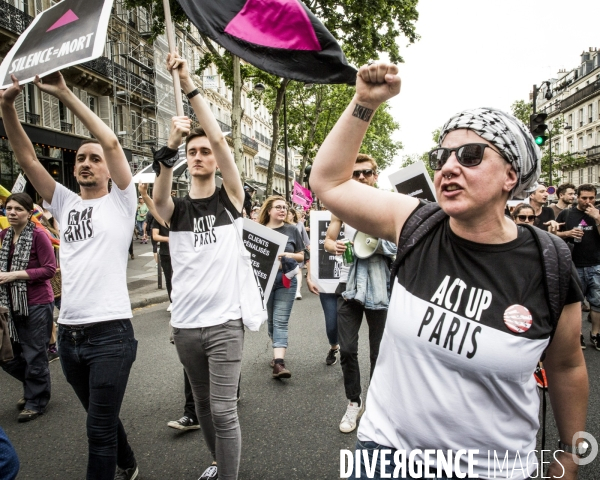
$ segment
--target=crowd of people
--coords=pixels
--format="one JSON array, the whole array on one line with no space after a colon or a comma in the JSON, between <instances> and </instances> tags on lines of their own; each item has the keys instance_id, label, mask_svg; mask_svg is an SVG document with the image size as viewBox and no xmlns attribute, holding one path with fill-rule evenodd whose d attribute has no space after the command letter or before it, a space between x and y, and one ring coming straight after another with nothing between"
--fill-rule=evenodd
<instances>
[{"instance_id":1,"label":"crowd of people","mask_svg":"<svg viewBox=\"0 0 600 480\"><path fill-rule=\"evenodd\" d=\"M374 188L378 176L376 160L358 151L376 108L401 91L397 67L383 62L364 65L358 72L355 96L322 145L314 162L310 185L332 213L323 248L332 255L345 256L336 293L321 292L310 276L310 254L305 212L294 209L278 194L256 205L248 188L244 188L225 136L189 74L187 62L176 54L167 57L167 68L179 72L181 85L202 128L192 128L189 117L174 117L168 143L154 154L155 182L151 196L145 184L136 190L124 152L115 134L68 89L60 72L34 81L40 90L61 100L94 136L77 150L74 174L82 193L78 195L56 182L42 166L18 118L13 102L22 89L13 75L13 86L2 92L0 101L6 133L20 165L60 229L62 284L57 345L63 372L87 413L88 480L134 480L139 474L136 457L118 415L137 348L126 282L127 250L133 259L131 225L142 243L149 238L164 272L170 302L172 341L184 371L185 415L167 426L183 430L200 429L213 460L199 479L237 479L241 454L241 433L237 410L244 339L243 292L230 274L238 269L237 249L243 215L288 238L267 304L267 332L272 344L271 377L285 380L293 375L285 363L291 307L301 297L299 284L306 266L308 289L321 299L328 342L327 366L340 361L347 401L338 429L345 434L357 430L357 449L363 450L354 478L367 478L365 465L380 452L430 448L443 451L480 448L476 472L484 479L489 466L484 451L509 451L509 462L535 448L539 405L535 374L543 369L560 435L558 453L547 474L571 480L578 476L574 455L585 455L583 439L573 435L584 430L588 392L581 331L581 300L589 301L592 345L600 351L600 213L594 206L596 191L594 185L560 185L557 204L547 208L547 188L536 182L540 172L540 151L526 127L511 115L489 108L467 110L450 119L441 130L440 143L428 156L438 199L436 204ZM14 358L2 365L5 371L24 384L18 421L30 421L43 414L50 398L49 356L55 300L51 282L56 275L57 259L49 230L32 222L36 210L28 194L13 194L5 201L9 227L0 233L0 307L4 307ZM172 170L183 138L191 181L186 197L172 195ZM348 240L359 230L382 240L380 247L370 257L347 259ZM369 327L369 392L361 384L357 337L364 317ZM387 478L394 466L376 462L375 478ZM527 454L527 469L514 479L534 475L538 462ZM506 215L507 199L529 197ZM19 461L13 457L6 470L15 479ZM0 451L10 451L10 444L0 428ZM215 186L215 169L221 170L222 187Z\"/></svg>"}]
</instances>

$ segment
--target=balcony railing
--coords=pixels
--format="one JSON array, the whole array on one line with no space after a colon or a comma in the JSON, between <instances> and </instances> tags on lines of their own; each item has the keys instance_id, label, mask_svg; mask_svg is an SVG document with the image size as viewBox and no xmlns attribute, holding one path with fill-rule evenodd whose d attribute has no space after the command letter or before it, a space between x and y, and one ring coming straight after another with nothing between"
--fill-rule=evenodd
<instances>
[{"instance_id":1,"label":"balcony railing","mask_svg":"<svg viewBox=\"0 0 600 480\"><path fill-rule=\"evenodd\" d=\"M258 142L255 140L249 137L244 134L242 134L242 143L251 148L257 151L259 150Z\"/></svg>"},{"instance_id":2,"label":"balcony railing","mask_svg":"<svg viewBox=\"0 0 600 480\"><path fill-rule=\"evenodd\" d=\"M570 107L580 101L595 93L596 91L600 90L600 80L596 80L595 82L585 87L561 101L560 107L562 111Z\"/></svg>"},{"instance_id":3,"label":"balcony railing","mask_svg":"<svg viewBox=\"0 0 600 480\"><path fill-rule=\"evenodd\" d=\"M273 141L261 133L257 131L255 131L255 138L259 141L271 147Z\"/></svg>"},{"instance_id":4,"label":"balcony railing","mask_svg":"<svg viewBox=\"0 0 600 480\"><path fill-rule=\"evenodd\" d=\"M595 159L600 157L600 145L598 145L587 149L587 158L590 159Z\"/></svg>"},{"instance_id":5,"label":"balcony railing","mask_svg":"<svg viewBox=\"0 0 600 480\"><path fill-rule=\"evenodd\" d=\"M40 115L34 114L26 111L25 116L26 122L33 125L39 125L40 123Z\"/></svg>"},{"instance_id":6,"label":"balcony railing","mask_svg":"<svg viewBox=\"0 0 600 480\"><path fill-rule=\"evenodd\" d=\"M72 133L73 129L73 124L61 121L60 123L61 125L61 131L67 133Z\"/></svg>"},{"instance_id":7,"label":"balcony railing","mask_svg":"<svg viewBox=\"0 0 600 480\"><path fill-rule=\"evenodd\" d=\"M29 15L5 1L0 0L0 27L19 35L25 31L32 21L33 17Z\"/></svg>"},{"instance_id":8,"label":"balcony railing","mask_svg":"<svg viewBox=\"0 0 600 480\"><path fill-rule=\"evenodd\" d=\"M255 165L263 168L268 169L269 164L269 160L264 158L265 157L256 157L255 160ZM282 175L285 175L285 170L284 166L276 164L275 165L274 171ZM288 178L293 178L293 172L290 168L288 171Z\"/></svg>"},{"instance_id":9,"label":"balcony railing","mask_svg":"<svg viewBox=\"0 0 600 480\"><path fill-rule=\"evenodd\" d=\"M150 82L137 75L127 71L125 68L118 64L114 63L107 57L98 57L100 58L82 64L82 66L91 70L112 80L114 78L117 84L129 88L131 92L140 94L154 102L156 98L155 89L154 85Z\"/></svg>"}]
</instances>

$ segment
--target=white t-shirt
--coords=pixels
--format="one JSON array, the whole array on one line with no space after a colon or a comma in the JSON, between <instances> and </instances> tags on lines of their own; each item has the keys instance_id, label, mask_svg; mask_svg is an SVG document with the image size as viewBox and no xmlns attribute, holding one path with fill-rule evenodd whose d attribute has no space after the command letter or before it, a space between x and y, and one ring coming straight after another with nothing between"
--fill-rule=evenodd
<instances>
[{"instance_id":1,"label":"white t-shirt","mask_svg":"<svg viewBox=\"0 0 600 480\"><path fill-rule=\"evenodd\" d=\"M128 248L131 240L137 200L133 180L126 189L121 191L114 183L109 194L97 199L85 200L57 182L51 205L44 203L61 225L60 238L60 265L62 273L62 303L58 322L62 324L75 325L120 319L130 319L132 315L126 280Z\"/></svg>"},{"instance_id":2,"label":"white t-shirt","mask_svg":"<svg viewBox=\"0 0 600 480\"><path fill-rule=\"evenodd\" d=\"M242 218L230 201L225 190L217 187L213 195L204 199L174 198L174 209L170 224L169 242L173 276L171 326L178 328L203 328L222 324L230 320L241 318L240 296L236 276L239 252L237 227L241 235L242 225ZM227 211L229 211L236 224L233 224Z\"/></svg>"}]
</instances>

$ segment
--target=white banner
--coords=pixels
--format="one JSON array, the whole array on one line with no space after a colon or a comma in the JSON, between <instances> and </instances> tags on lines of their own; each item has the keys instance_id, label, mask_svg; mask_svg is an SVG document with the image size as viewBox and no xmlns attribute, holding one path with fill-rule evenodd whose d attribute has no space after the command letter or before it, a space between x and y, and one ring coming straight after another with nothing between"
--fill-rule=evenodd
<instances>
[{"instance_id":1,"label":"white banner","mask_svg":"<svg viewBox=\"0 0 600 480\"><path fill-rule=\"evenodd\" d=\"M20 193L24 191L27 182L25 178L22 173L19 173L19 174L12 188L11 193Z\"/></svg>"},{"instance_id":2,"label":"white banner","mask_svg":"<svg viewBox=\"0 0 600 480\"><path fill-rule=\"evenodd\" d=\"M219 76L217 75L209 75L203 77L203 88L206 89L218 90L219 88Z\"/></svg>"},{"instance_id":3,"label":"white banner","mask_svg":"<svg viewBox=\"0 0 600 480\"><path fill-rule=\"evenodd\" d=\"M394 173L389 175L389 181L396 189L400 193L413 197L426 200L433 202L437 201L434 185L422 161L418 161Z\"/></svg>"},{"instance_id":4,"label":"white banner","mask_svg":"<svg viewBox=\"0 0 600 480\"><path fill-rule=\"evenodd\" d=\"M12 85L11 74L15 75L21 84L31 82L37 74L41 77L68 67L86 62L102 56L105 46L107 29L114 0L63 0L36 16L28 28L21 34L16 43L6 56L0 66L0 77L3 89Z\"/></svg>"},{"instance_id":5,"label":"white banner","mask_svg":"<svg viewBox=\"0 0 600 480\"><path fill-rule=\"evenodd\" d=\"M342 266L341 257L337 258L334 254L329 253L324 250L324 246L327 230L329 226L331 218L331 212L327 211L312 211L310 214L310 228L311 232L310 243L311 260L310 265L311 279L318 288L320 292L327 293L334 293L339 283ZM353 239L356 230L349 226L343 224L337 240Z\"/></svg>"},{"instance_id":6,"label":"white banner","mask_svg":"<svg viewBox=\"0 0 600 480\"><path fill-rule=\"evenodd\" d=\"M244 218L243 225L243 241L246 248L251 255L251 259L255 274L258 281L265 308L275 279L279 269L280 262L278 256L283 253L288 240L287 236L273 230L247 218Z\"/></svg>"}]
</instances>

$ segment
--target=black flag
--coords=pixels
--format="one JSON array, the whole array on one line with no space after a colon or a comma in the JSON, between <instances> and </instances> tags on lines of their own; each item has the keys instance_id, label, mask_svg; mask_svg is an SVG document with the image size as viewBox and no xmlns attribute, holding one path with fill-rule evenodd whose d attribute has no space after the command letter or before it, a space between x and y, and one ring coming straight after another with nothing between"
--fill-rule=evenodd
<instances>
[{"instance_id":1,"label":"black flag","mask_svg":"<svg viewBox=\"0 0 600 480\"><path fill-rule=\"evenodd\" d=\"M355 84L357 70L349 65L340 47L333 36L302 2L297 0L178 0L189 19L201 32L229 51L260 69L281 77L308 83L332 84L337 83Z\"/></svg>"}]
</instances>

